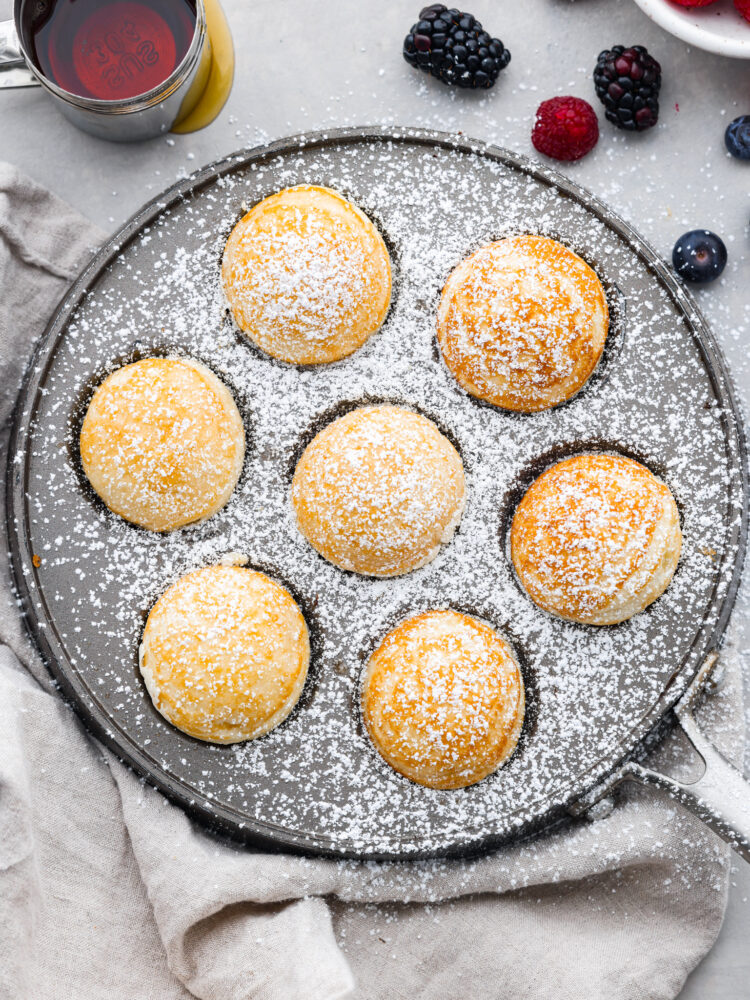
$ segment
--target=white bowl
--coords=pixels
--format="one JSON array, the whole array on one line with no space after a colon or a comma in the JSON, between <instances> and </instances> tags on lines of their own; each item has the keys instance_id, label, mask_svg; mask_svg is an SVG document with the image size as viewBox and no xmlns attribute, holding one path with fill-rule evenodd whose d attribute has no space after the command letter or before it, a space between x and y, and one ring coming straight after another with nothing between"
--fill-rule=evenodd
<instances>
[{"instance_id":1,"label":"white bowl","mask_svg":"<svg viewBox=\"0 0 750 1000\"><path fill-rule=\"evenodd\" d=\"M729 57L750 59L750 24L735 8L732 0L720 0L702 8L683 7L668 0L635 0L639 7L655 22L670 33L690 44L707 51Z\"/></svg>"}]
</instances>

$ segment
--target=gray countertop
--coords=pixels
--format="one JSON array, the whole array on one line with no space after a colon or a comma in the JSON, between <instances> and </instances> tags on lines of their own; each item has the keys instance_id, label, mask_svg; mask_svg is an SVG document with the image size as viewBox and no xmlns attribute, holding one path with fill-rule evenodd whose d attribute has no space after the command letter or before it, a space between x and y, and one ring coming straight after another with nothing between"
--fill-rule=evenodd
<instances>
[{"instance_id":1,"label":"gray countertop","mask_svg":"<svg viewBox=\"0 0 750 1000\"><path fill-rule=\"evenodd\" d=\"M386 3L330 0L325 4L303 0L223 0L238 50L235 86L227 106L213 125L193 135L161 138L139 145L109 145L79 132L62 117L39 90L0 92L0 155L73 204L107 231L114 230L147 200L181 176L232 151L300 131L344 125L386 124L417 125L457 131L532 155L529 130L539 101L560 94L575 94L596 104L591 75L599 51L614 44L645 44L662 64L664 77L659 127L637 137L615 131L600 114L601 136L596 149L580 163L561 166L562 171L606 201L669 258L676 238L687 229L708 227L724 237L730 261L720 281L697 292L697 298L722 343L747 413L750 397L750 164L731 159L723 147L723 132L730 119L750 111L750 62L729 60L690 49L652 24L631 0L525 0L515 4L476 0L464 4L512 50L512 62L490 93L457 92L407 67L400 54L402 38L417 16L421 0L390 0ZM726 921L716 946L688 981L680 1000L732 1000L749 995L750 959L747 936L750 925L750 866L736 859ZM746 585L736 614L746 620L750 601ZM11 16L11 0L0 0L0 18Z\"/></svg>"}]
</instances>

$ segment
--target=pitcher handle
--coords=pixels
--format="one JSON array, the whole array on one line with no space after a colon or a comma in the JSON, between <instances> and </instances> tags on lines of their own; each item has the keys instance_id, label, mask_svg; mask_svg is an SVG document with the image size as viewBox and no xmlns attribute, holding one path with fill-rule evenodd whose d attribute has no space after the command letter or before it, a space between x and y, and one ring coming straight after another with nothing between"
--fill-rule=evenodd
<instances>
[{"instance_id":1,"label":"pitcher handle","mask_svg":"<svg viewBox=\"0 0 750 1000\"><path fill-rule=\"evenodd\" d=\"M39 81L35 75L29 68L21 51L14 21L12 20L0 21L0 89L39 86Z\"/></svg>"}]
</instances>

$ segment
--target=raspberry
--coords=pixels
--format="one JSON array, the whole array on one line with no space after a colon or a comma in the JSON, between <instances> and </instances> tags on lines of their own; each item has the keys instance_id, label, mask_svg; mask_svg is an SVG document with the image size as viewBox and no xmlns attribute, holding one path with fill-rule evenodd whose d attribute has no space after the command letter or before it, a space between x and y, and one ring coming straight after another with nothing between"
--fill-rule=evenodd
<instances>
[{"instance_id":1,"label":"raspberry","mask_svg":"<svg viewBox=\"0 0 750 1000\"><path fill-rule=\"evenodd\" d=\"M750 21L750 0L734 0L734 4L737 10L746 20Z\"/></svg>"},{"instance_id":2,"label":"raspberry","mask_svg":"<svg viewBox=\"0 0 750 1000\"><path fill-rule=\"evenodd\" d=\"M599 133L598 122L595 112L588 102L572 96L555 97L542 103L537 111L531 138L535 148L543 154L559 160L568 161L577 160L589 152L597 144Z\"/></svg>"}]
</instances>

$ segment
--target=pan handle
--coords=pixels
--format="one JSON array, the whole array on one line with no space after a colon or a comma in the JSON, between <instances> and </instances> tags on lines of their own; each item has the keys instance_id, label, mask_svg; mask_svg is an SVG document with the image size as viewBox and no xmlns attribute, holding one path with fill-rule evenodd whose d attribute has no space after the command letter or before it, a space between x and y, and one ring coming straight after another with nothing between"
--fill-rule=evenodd
<instances>
[{"instance_id":1,"label":"pan handle","mask_svg":"<svg viewBox=\"0 0 750 1000\"><path fill-rule=\"evenodd\" d=\"M743 858L750 863L750 785L733 765L729 763L701 733L693 716L693 707L718 657L714 652L706 661L688 691L673 710L686 737L705 764L704 773L694 782L685 782L632 761L628 762L593 792L584 797L572 810L576 814L584 814L613 791L622 781L631 781L660 788L700 819Z\"/></svg>"}]
</instances>

